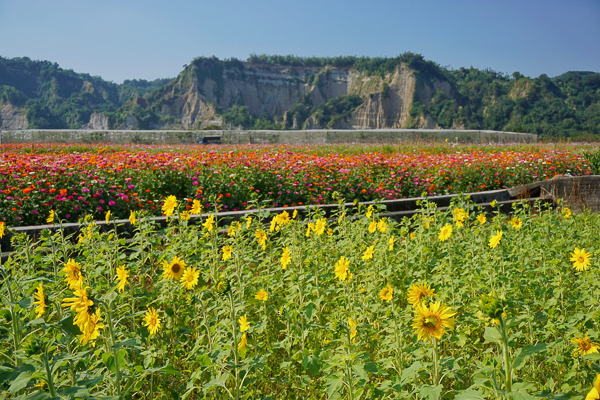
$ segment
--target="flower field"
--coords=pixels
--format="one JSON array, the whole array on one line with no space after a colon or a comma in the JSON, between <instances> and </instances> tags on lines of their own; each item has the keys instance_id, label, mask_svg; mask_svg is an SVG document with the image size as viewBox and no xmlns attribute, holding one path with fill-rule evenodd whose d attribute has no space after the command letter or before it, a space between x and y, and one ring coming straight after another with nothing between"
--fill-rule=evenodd
<instances>
[{"instance_id":1,"label":"flower field","mask_svg":"<svg viewBox=\"0 0 600 400\"><path fill-rule=\"evenodd\" d=\"M64 221L75 222L87 214L100 221L109 210L116 218L127 218L131 212L143 211L158 216L164 199L169 195L188 200L188 210L193 200L199 200L204 207L228 211L268 206L290 206L330 203L335 191L349 201L361 201L415 197L426 191L429 195L498 189L550 178L557 174L586 175L594 171L581 151L591 150L591 145L434 145L368 146L190 146L184 147L27 144L28 145L0 145L0 218L7 226L42 225L51 209Z\"/></svg>"},{"instance_id":2,"label":"flower field","mask_svg":"<svg viewBox=\"0 0 600 400\"><path fill-rule=\"evenodd\" d=\"M202 224L191 226L184 215L186 202L170 196L159 209L170 217L168 226L161 230L140 211L130 243L110 232L100 232L92 217L84 219L86 226L78 238L64 237L64 231L44 232L35 242L20 233L12 237L16 250L2 267L0 326L0 389L7 398L164 398L447 399L513 399L597 397L600 323L599 288L599 214L574 214L564 207L549 211L538 204L517 203L509 217L496 211L486 215L466 199L457 197L449 210L441 212L425 200L416 216L398 223L380 216L380 207L341 207L329 220L314 209L306 221L286 212L271 216L266 210L232 223L226 233L217 232L218 214L205 217Z\"/></svg>"}]
</instances>

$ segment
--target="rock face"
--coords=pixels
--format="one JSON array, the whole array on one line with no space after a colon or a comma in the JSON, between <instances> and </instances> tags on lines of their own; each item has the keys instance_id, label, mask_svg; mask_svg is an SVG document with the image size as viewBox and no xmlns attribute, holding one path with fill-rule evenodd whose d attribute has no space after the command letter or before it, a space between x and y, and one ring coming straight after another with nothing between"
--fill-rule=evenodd
<instances>
[{"instance_id":1,"label":"rock face","mask_svg":"<svg viewBox=\"0 0 600 400\"><path fill-rule=\"evenodd\" d=\"M29 126L25 113L20 109L14 106L10 103L0 104L0 130L16 130L27 129Z\"/></svg>"},{"instance_id":2,"label":"rock face","mask_svg":"<svg viewBox=\"0 0 600 400\"><path fill-rule=\"evenodd\" d=\"M90 117L89 123L83 126L82 129L99 130L109 130L109 119L105 114L99 113L94 112Z\"/></svg>"},{"instance_id":3,"label":"rock face","mask_svg":"<svg viewBox=\"0 0 600 400\"><path fill-rule=\"evenodd\" d=\"M439 128L435 122L422 118L412 121L409 112L415 99L426 105L438 88L442 88L451 99L453 94L449 82L419 79L417 74L403 63L385 76L370 75L347 68L290 67L241 63L235 67L208 71L205 66L191 65L166 87L161 96L155 99L153 104L159 104L159 115L186 129L201 128L211 125L221 125L223 119L218 115L219 109L225 111L235 104L245 105L253 116L260 117L266 113L270 118L281 117L294 128L301 128L302 121L297 121L288 111L300 100L307 97L313 105L317 106L339 96L358 95L364 99L364 103L352 112L351 118L339 122L335 128L372 129L409 128ZM304 124L307 129L323 128L310 116Z\"/></svg>"}]
</instances>

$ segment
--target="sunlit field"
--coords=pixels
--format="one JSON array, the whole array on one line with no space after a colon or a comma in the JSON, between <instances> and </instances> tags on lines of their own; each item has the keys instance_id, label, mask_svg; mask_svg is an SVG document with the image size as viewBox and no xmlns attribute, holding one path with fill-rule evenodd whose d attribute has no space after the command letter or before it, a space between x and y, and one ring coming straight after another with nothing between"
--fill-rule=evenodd
<instances>
[{"instance_id":1,"label":"sunlit field","mask_svg":"<svg viewBox=\"0 0 600 400\"><path fill-rule=\"evenodd\" d=\"M398 224L381 216L381 207L341 207L327 220L314 208L304 221L293 213L269 214L265 211L233 223L223 231L217 230L218 214L206 215L198 225L188 225L187 201L169 196L156 207L170 219L167 227L159 230L144 210L135 214L132 241L116 235L113 215L105 216L114 229L102 233L90 216L78 237L66 237L60 229L33 240L19 233L12 238L16 250L2 267L0 326L0 389L7 398L115 398L349 399L486 399L583 398L592 389L598 369L599 313L599 215L590 213L574 214L564 206L551 210L539 204L517 203L511 215L485 214L463 197L458 197L450 209L440 213L431 202L421 201L419 214ZM291 156L277 147L257 150L284 159L320 157L305 149ZM66 219L59 210L42 216L57 228ZM227 160L227 151L212 154ZM201 201L190 203L198 213ZM544 160L555 153L543 151ZM456 176L456 169L441 169ZM129 158L115 151L115 157Z\"/></svg>"}]
</instances>

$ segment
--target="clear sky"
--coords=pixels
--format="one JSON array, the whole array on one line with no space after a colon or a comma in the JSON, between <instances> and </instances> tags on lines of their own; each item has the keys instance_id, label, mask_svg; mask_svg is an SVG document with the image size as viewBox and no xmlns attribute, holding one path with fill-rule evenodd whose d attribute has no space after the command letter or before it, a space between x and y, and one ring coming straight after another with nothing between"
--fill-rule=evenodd
<instances>
[{"instance_id":1,"label":"clear sky","mask_svg":"<svg viewBox=\"0 0 600 400\"><path fill-rule=\"evenodd\" d=\"M488 68L507 73L518 71L533 78L543 73L553 77L569 70L600 71L600 0L349 0L342 1L324 0L212 0L0 0L0 57L26 56L36 60L51 60L64 68L99 76L119 83L126 79L152 79L174 77L194 58L200 56L234 57L244 60L251 54L293 54L301 56L395 56L406 51L420 53L443 66Z\"/></svg>"}]
</instances>

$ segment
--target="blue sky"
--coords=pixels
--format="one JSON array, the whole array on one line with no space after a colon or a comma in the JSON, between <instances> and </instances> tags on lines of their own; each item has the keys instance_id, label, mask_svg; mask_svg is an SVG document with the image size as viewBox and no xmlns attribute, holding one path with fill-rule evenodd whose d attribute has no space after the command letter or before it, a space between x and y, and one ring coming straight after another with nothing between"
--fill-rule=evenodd
<instances>
[{"instance_id":1,"label":"blue sky","mask_svg":"<svg viewBox=\"0 0 600 400\"><path fill-rule=\"evenodd\" d=\"M99 76L117 82L132 78L147 79L174 77L196 56L236 57L243 60L252 53L334 56L338 55L395 56L406 51L418 53L444 66L488 68L512 74L515 70L532 77L545 73L552 77L570 70L588 70L600 72L600 0L467 0L355 1L307 0L301 1L243 0L194 1L190 0L0 0L0 57L26 56L36 60L51 60L64 68Z\"/></svg>"}]
</instances>

